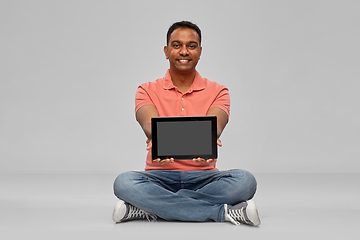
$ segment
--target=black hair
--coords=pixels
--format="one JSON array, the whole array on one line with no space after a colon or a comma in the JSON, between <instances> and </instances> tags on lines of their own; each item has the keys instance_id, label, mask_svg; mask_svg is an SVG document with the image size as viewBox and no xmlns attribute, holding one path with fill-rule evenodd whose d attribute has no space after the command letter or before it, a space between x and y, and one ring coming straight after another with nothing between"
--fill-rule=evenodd
<instances>
[{"instance_id":1,"label":"black hair","mask_svg":"<svg viewBox=\"0 0 360 240\"><path fill-rule=\"evenodd\" d=\"M170 37L173 31L179 28L188 28L192 29L196 31L199 37L199 43L201 46L201 31L199 27L195 24L191 22L187 21L179 21L181 22L176 22L169 27L167 34L167 46L169 43Z\"/></svg>"}]
</instances>

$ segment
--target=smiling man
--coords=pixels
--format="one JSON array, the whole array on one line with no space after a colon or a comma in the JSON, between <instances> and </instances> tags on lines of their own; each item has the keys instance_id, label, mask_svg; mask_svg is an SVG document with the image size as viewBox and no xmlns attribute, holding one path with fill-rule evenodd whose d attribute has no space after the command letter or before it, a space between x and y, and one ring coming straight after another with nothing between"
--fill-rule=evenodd
<instances>
[{"instance_id":1,"label":"smiling man","mask_svg":"<svg viewBox=\"0 0 360 240\"><path fill-rule=\"evenodd\" d=\"M190 28L177 28L172 32L168 41L168 45L164 47L164 51L166 56L170 63L170 75L172 76L172 80L175 86L184 82L190 85L186 86L187 90L191 85L193 80L194 80L196 72L195 68L200 58L202 50L198 33L194 30Z\"/></svg>"},{"instance_id":2,"label":"smiling man","mask_svg":"<svg viewBox=\"0 0 360 240\"><path fill-rule=\"evenodd\" d=\"M164 77L152 82L145 83L138 87L135 98L135 108L136 118L143 130L147 138L147 155L145 171L136 171L121 173L114 182L114 193L119 199L114 208L113 217L114 222L121 222L138 219L152 219L161 218L165 220L230 222L237 225L241 223L256 226L261 224L253 197L256 191L257 184L253 175L245 170L235 169L220 172L216 167L217 159L207 159L197 158L186 160L176 161L172 158L164 159L153 159L150 151L152 147L151 117L182 116L201 116L210 115L217 116L217 144L221 146L220 136L228 121L230 110L230 100L229 93L226 87L202 77L197 71L196 67L202 53L201 40L201 31L197 25L187 21L183 21L172 24L167 33L167 44L164 48L165 55L169 62L170 66Z\"/></svg>"}]
</instances>

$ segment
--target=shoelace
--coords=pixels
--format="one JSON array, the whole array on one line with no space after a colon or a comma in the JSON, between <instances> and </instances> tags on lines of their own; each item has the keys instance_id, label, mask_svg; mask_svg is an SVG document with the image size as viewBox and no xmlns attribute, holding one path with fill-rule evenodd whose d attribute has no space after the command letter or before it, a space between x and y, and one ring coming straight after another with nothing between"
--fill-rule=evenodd
<instances>
[{"instance_id":1,"label":"shoelace","mask_svg":"<svg viewBox=\"0 0 360 240\"><path fill-rule=\"evenodd\" d=\"M238 225L240 225L240 222L245 223L247 223L246 218L244 214L244 208L236 209L237 210L227 209L227 204L225 204L224 207L225 212L226 216L226 218L230 220L233 224Z\"/></svg>"},{"instance_id":2,"label":"shoelace","mask_svg":"<svg viewBox=\"0 0 360 240\"><path fill-rule=\"evenodd\" d=\"M140 209L129 204L128 207L129 207L129 211L127 217L126 215L126 219L145 219L145 217L148 221L152 221L157 219L157 216L153 214L148 213Z\"/></svg>"}]
</instances>

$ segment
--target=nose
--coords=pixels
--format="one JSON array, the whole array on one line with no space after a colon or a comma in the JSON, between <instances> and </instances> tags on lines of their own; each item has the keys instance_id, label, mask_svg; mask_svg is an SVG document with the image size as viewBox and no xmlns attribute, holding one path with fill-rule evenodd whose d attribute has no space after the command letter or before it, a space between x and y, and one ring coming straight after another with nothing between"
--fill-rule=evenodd
<instances>
[{"instance_id":1,"label":"nose","mask_svg":"<svg viewBox=\"0 0 360 240\"><path fill-rule=\"evenodd\" d=\"M189 53L188 49L186 45L183 45L180 50L180 55L185 56L187 56Z\"/></svg>"}]
</instances>

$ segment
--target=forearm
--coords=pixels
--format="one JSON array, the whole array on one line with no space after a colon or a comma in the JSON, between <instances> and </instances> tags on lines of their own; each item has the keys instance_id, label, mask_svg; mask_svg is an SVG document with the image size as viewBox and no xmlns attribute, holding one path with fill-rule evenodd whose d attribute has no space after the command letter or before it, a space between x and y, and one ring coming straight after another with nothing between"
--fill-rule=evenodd
<instances>
[{"instance_id":1,"label":"forearm","mask_svg":"<svg viewBox=\"0 0 360 240\"><path fill-rule=\"evenodd\" d=\"M228 116L226 112L221 109L216 107L213 107L208 110L207 115L216 116L217 118L217 137L220 138L221 134L223 131L228 122Z\"/></svg>"},{"instance_id":2,"label":"forearm","mask_svg":"<svg viewBox=\"0 0 360 240\"><path fill-rule=\"evenodd\" d=\"M147 138L150 140L152 139L151 132L151 118L154 117L158 117L159 115L157 109L152 105L146 105L142 107L136 112L136 119L139 123L143 130Z\"/></svg>"},{"instance_id":3,"label":"forearm","mask_svg":"<svg viewBox=\"0 0 360 240\"><path fill-rule=\"evenodd\" d=\"M147 123L143 125L141 125L141 126L147 138L147 139L151 140L152 139L151 130L151 123Z\"/></svg>"}]
</instances>

